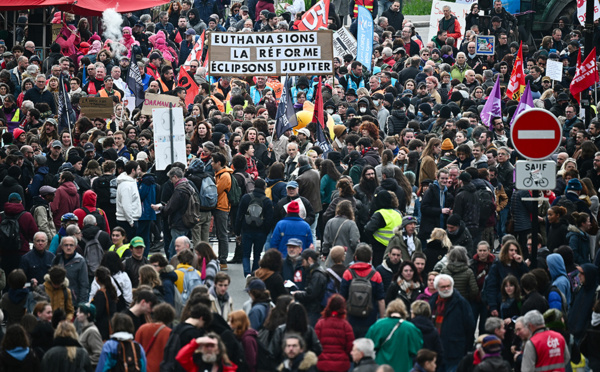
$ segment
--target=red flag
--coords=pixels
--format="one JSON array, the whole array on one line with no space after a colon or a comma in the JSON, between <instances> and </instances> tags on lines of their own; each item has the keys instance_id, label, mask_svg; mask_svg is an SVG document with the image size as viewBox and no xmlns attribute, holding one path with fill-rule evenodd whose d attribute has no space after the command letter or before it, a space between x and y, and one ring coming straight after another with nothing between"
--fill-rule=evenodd
<instances>
[{"instance_id":1,"label":"red flag","mask_svg":"<svg viewBox=\"0 0 600 372\"><path fill-rule=\"evenodd\" d=\"M178 32L177 30L175 40L173 41L177 44L180 44L182 41L183 40L179 31Z\"/></svg>"},{"instance_id":2,"label":"red flag","mask_svg":"<svg viewBox=\"0 0 600 372\"><path fill-rule=\"evenodd\" d=\"M525 88L525 78L523 62L522 49L522 42L521 42L516 60L514 62L514 67L512 71L510 79L506 91L506 96L512 99L516 99L520 100L521 95Z\"/></svg>"},{"instance_id":3,"label":"red flag","mask_svg":"<svg viewBox=\"0 0 600 372\"><path fill-rule=\"evenodd\" d=\"M192 51L189 54L183 66L184 69L189 70L189 67L192 60L197 60L200 64L201 62L205 39L205 31L203 31L199 38L197 40Z\"/></svg>"},{"instance_id":4,"label":"red flag","mask_svg":"<svg viewBox=\"0 0 600 372\"><path fill-rule=\"evenodd\" d=\"M322 89L322 77L319 77L319 82L316 91L315 95L314 108L314 112L312 121L319 124L322 129L325 125L324 120L323 104Z\"/></svg>"},{"instance_id":5,"label":"red flag","mask_svg":"<svg viewBox=\"0 0 600 372\"><path fill-rule=\"evenodd\" d=\"M191 77L186 69L182 68L179 73L178 86L183 87L187 93L185 103L189 105L194 103L194 99L199 92L199 88L193 78Z\"/></svg>"},{"instance_id":6,"label":"red flag","mask_svg":"<svg viewBox=\"0 0 600 372\"><path fill-rule=\"evenodd\" d=\"M321 28L327 28L328 24L328 18L329 12L330 0L321 0L308 10L303 16L300 23L298 25L298 29L301 31L313 31L318 30Z\"/></svg>"},{"instance_id":7,"label":"red flag","mask_svg":"<svg viewBox=\"0 0 600 372\"><path fill-rule=\"evenodd\" d=\"M578 64L576 73L570 85L570 89L572 94L577 101L580 102L580 93L588 88L600 80L598 73L596 62L596 50L594 47L582 64L581 61L581 57L578 51Z\"/></svg>"}]
</instances>

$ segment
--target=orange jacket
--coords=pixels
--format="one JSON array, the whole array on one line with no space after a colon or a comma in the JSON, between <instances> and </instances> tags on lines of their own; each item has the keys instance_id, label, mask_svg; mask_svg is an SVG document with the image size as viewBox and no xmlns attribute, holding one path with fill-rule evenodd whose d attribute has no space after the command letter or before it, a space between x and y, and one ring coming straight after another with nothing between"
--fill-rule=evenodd
<instances>
[{"instance_id":1,"label":"orange jacket","mask_svg":"<svg viewBox=\"0 0 600 372\"><path fill-rule=\"evenodd\" d=\"M215 180L218 194L218 198L217 209L223 211L230 212L230 206L227 193L230 191L232 184L231 178L232 176L233 170L227 167L225 167L218 171L215 175Z\"/></svg>"}]
</instances>

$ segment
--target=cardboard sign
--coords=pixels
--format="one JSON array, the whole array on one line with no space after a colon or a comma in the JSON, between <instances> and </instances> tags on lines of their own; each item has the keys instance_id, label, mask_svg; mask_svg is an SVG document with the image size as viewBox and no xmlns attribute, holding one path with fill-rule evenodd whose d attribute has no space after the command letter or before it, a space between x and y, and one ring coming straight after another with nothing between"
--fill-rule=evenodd
<instances>
[{"instance_id":1,"label":"cardboard sign","mask_svg":"<svg viewBox=\"0 0 600 372\"><path fill-rule=\"evenodd\" d=\"M210 75L223 76L259 76L306 75L330 75L334 74L333 57L333 32L328 30L319 31L266 33L238 33L210 32L209 37L209 58L208 69Z\"/></svg>"},{"instance_id":2,"label":"cardboard sign","mask_svg":"<svg viewBox=\"0 0 600 372\"><path fill-rule=\"evenodd\" d=\"M111 97L80 97L80 104L81 114L89 118L108 118L112 116L114 112L113 101Z\"/></svg>"},{"instance_id":3,"label":"cardboard sign","mask_svg":"<svg viewBox=\"0 0 600 372\"><path fill-rule=\"evenodd\" d=\"M553 80L558 81L562 81L563 69L563 64L562 62L550 60L548 59L546 62L546 76L550 77Z\"/></svg>"},{"instance_id":4,"label":"cardboard sign","mask_svg":"<svg viewBox=\"0 0 600 372\"><path fill-rule=\"evenodd\" d=\"M179 98L174 96L165 95L159 94L146 93L144 103L142 110L142 115L152 115L152 109L159 108L169 108L169 103L176 107L179 103Z\"/></svg>"},{"instance_id":5,"label":"cardboard sign","mask_svg":"<svg viewBox=\"0 0 600 372\"><path fill-rule=\"evenodd\" d=\"M61 25L63 24L52 24L51 32L52 36L52 41L55 41L60 33L61 30L63 26Z\"/></svg>"},{"instance_id":6,"label":"cardboard sign","mask_svg":"<svg viewBox=\"0 0 600 372\"><path fill-rule=\"evenodd\" d=\"M357 54L357 41L347 28L343 27L334 33L333 38L334 56L337 57L342 58L346 55L350 54L355 58Z\"/></svg>"},{"instance_id":7,"label":"cardboard sign","mask_svg":"<svg viewBox=\"0 0 600 372\"><path fill-rule=\"evenodd\" d=\"M495 36L491 35L492 36L486 36L478 35L476 38L476 55L484 55L489 56L494 55L495 49Z\"/></svg>"},{"instance_id":8,"label":"cardboard sign","mask_svg":"<svg viewBox=\"0 0 600 372\"><path fill-rule=\"evenodd\" d=\"M464 37L466 25L466 15L470 13L470 9L473 3L457 3L435 0L432 3L429 31L430 38L437 35L439 21L444 17L443 12L443 7L446 5L450 6L451 12L459 21L462 37L456 40L459 46L460 42Z\"/></svg>"}]
</instances>

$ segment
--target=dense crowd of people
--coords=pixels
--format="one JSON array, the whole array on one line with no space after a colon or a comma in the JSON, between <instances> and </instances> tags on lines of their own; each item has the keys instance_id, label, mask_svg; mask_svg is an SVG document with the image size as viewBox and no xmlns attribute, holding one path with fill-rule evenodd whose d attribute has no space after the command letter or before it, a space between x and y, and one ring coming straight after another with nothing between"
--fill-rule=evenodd
<instances>
[{"instance_id":1,"label":"dense crowd of people","mask_svg":"<svg viewBox=\"0 0 600 372\"><path fill-rule=\"evenodd\" d=\"M489 10L473 3L464 30L448 6L429 40L420 36L402 13L402 0L331 1L328 28L348 27L355 34L357 5L366 6L374 18L372 72L350 55L334 58L335 74L321 81L318 76L291 77L290 101L299 118L322 110L327 126L308 120L291 129L281 127L278 115L284 80L277 77L207 76L205 54L194 47L203 32L274 32L297 30L307 6L301 0L282 4L277 15L273 0L229 4L220 0L172 1L165 9L123 14L118 38L91 31L89 19L71 14L51 13L62 29L43 58L27 35L29 11L21 11L14 29L16 41L0 39L0 119L3 130L0 154L0 316L5 324L0 347L0 371L357 371L468 372L600 370L600 302L598 298L598 219L600 183L600 124L595 116L587 125L568 87L583 53L582 33L564 17L539 46L522 44L523 68L535 105L558 116L564 135L560 148L549 159L556 161L556 187L532 202L532 190L515 189L514 162L525 159L514 149L509 130L519 102L505 95L519 49L518 21L496 0ZM186 160L157 169L153 118L135 105L138 82L142 92L175 96L184 115ZM115 113L107 117L89 117L80 111L82 97L111 97ZM241 264L249 300L238 304L229 292L231 264ZM501 113L484 120L482 108L498 79L502 92ZM484 58L475 52L478 34L496 36L495 54ZM544 71L548 60L563 62L563 80L554 84ZM189 86L180 86L177 79L185 68L199 90L191 100Z\"/></svg>"}]
</instances>

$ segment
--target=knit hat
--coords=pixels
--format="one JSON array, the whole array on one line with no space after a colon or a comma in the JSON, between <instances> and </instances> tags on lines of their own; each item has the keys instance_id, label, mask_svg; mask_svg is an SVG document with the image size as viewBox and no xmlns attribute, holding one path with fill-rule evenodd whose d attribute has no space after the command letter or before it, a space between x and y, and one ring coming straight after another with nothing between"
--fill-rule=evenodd
<instances>
[{"instance_id":1,"label":"knit hat","mask_svg":"<svg viewBox=\"0 0 600 372\"><path fill-rule=\"evenodd\" d=\"M442 143L441 149L444 151L449 151L454 149L454 146L452 142L449 138L446 138Z\"/></svg>"},{"instance_id":2,"label":"knit hat","mask_svg":"<svg viewBox=\"0 0 600 372\"><path fill-rule=\"evenodd\" d=\"M287 213L290 214L299 214L300 210L298 202L294 201L293 201L288 204Z\"/></svg>"},{"instance_id":3,"label":"knit hat","mask_svg":"<svg viewBox=\"0 0 600 372\"><path fill-rule=\"evenodd\" d=\"M38 155L34 156L34 162L38 164L38 166L44 166L47 164L47 160L45 156L43 155Z\"/></svg>"},{"instance_id":4,"label":"knit hat","mask_svg":"<svg viewBox=\"0 0 600 372\"><path fill-rule=\"evenodd\" d=\"M24 129L16 128L13 130L13 136L15 140L17 140L21 134L25 133Z\"/></svg>"},{"instance_id":5,"label":"knit hat","mask_svg":"<svg viewBox=\"0 0 600 372\"><path fill-rule=\"evenodd\" d=\"M406 216L402 218L402 223L401 227L404 228L409 224L414 223L414 224L418 224L418 222L416 218L412 216Z\"/></svg>"},{"instance_id":6,"label":"knit hat","mask_svg":"<svg viewBox=\"0 0 600 372\"><path fill-rule=\"evenodd\" d=\"M343 125L335 125L333 130L336 138L340 138L346 131L346 127Z\"/></svg>"},{"instance_id":7,"label":"knit hat","mask_svg":"<svg viewBox=\"0 0 600 372\"><path fill-rule=\"evenodd\" d=\"M439 118L442 118L447 119L451 118L451 110L449 106L445 105L443 105L440 110L439 114Z\"/></svg>"},{"instance_id":8,"label":"knit hat","mask_svg":"<svg viewBox=\"0 0 600 372\"><path fill-rule=\"evenodd\" d=\"M486 355L499 354L502 350L502 343L500 339L496 336L494 335L489 335L483 338L482 345L483 351L484 351Z\"/></svg>"},{"instance_id":9,"label":"knit hat","mask_svg":"<svg viewBox=\"0 0 600 372\"><path fill-rule=\"evenodd\" d=\"M89 321L94 322L96 318L96 308L94 304L88 303L78 303L78 308L81 312L85 314L89 314L88 319Z\"/></svg>"},{"instance_id":10,"label":"knit hat","mask_svg":"<svg viewBox=\"0 0 600 372\"><path fill-rule=\"evenodd\" d=\"M8 202L14 203L19 202L23 201L22 200L21 195L16 192L14 192L10 194L8 198Z\"/></svg>"},{"instance_id":11,"label":"knit hat","mask_svg":"<svg viewBox=\"0 0 600 372\"><path fill-rule=\"evenodd\" d=\"M453 214L448 218L447 223L447 225L456 226L460 226L461 222L461 217L457 214Z\"/></svg>"},{"instance_id":12,"label":"knit hat","mask_svg":"<svg viewBox=\"0 0 600 372\"><path fill-rule=\"evenodd\" d=\"M71 154L68 158L68 162L72 163L70 164L75 164L83 160L79 155L75 154Z\"/></svg>"},{"instance_id":13,"label":"knit hat","mask_svg":"<svg viewBox=\"0 0 600 372\"><path fill-rule=\"evenodd\" d=\"M581 191L582 189L582 185L578 178L574 178L570 180L569 181L566 187L566 191L573 190L577 191Z\"/></svg>"},{"instance_id":14,"label":"knit hat","mask_svg":"<svg viewBox=\"0 0 600 372\"><path fill-rule=\"evenodd\" d=\"M418 108L419 110L429 117L433 116L432 115L432 109L430 104L427 103L423 103L418 106Z\"/></svg>"},{"instance_id":15,"label":"knit hat","mask_svg":"<svg viewBox=\"0 0 600 372\"><path fill-rule=\"evenodd\" d=\"M458 179L464 183L466 183L471 182L472 178L472 176L467 172L463 172L459 175Z\"/></svg>"},{"instance_id":16,"label":"knit hat","mask_svg":"<svg viewBox=\"0 0 600 372\"><path fill-rule=\"evenodd\" d=\"M557 309L548 309L543 315L546 326L554 330L561 329L566 329L565 324L562 319L563 319L563 315L561 311Z\"/></svg>"}]
</instances>

